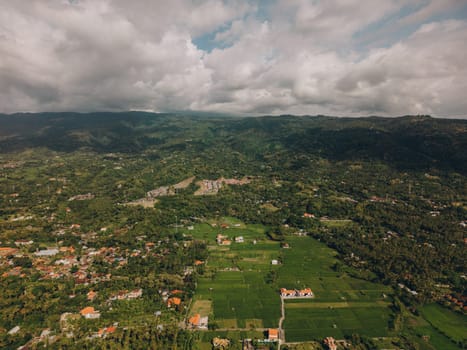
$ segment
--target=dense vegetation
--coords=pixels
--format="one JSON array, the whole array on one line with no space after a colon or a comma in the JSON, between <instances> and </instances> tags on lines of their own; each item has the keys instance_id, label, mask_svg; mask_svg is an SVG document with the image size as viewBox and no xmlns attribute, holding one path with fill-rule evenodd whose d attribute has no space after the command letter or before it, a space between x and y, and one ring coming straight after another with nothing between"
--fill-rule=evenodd
<instances>
[{"instance_id":1,"label":"dense vegetation","mask_svg":"<svg viewBox=\"0 0 467 350\"><path fill-rule=\"evenodd\" d=\"M297 232L305 232L338 251L338 260L333 264L334 273L383 284L393 289L391 327L399 333L399 347L425 346L413 322L428 322L434 341L446 337L454 348L465 345L465 339L432 321L433 303L465 320L466 283L465 248L467 209L467 121L435 119L427 116L410 116L398 118L345 118L294 116L245 118L159 114L131 112L86 114L60 113L0 115L0 246L19 250L0 258L0 285L4 292L0 299L0 347L15 348L38 336L45 327L60 334L60 315L66 312L76 313L85 306L93 305L103 314L99 320L78 320L72 338L56 337L53 347L72 348L74 343L105 348L114 337L114 348L137 347L148 342L161 348L194 348L197 335L177 327L195 291L196 282L207 283L204 267L194 265L197 260L205 261L210 256L204 239L189 236L186 227L222 217L235 217L248 224L261 224L270 242L284 241ZM171 196L158 197L153 208L126 205L159 186L171 186L192 176L197 179ZM194 196L198 180L226 178L242 179L246 175L252 180L247 184L223 186L216 195ZM116 292L143 289L141 299L107 302ZM168 309L163 292L182 289L182 306ZM71 247L74 252L62 251L50 258L38 258L34 253L47 247ZM119 329L103 339L86 339L92 332L116 323ZM283 277L272 272L261 284L276 285ZM91 290L97 291L97 298L88 303L86 294ZM154 323L154 312L160 310L162 319ZM49 267L70 263L58 272ZM6 334L18 324L22 329L13 334Z\"/></svg>"}]
</instances>

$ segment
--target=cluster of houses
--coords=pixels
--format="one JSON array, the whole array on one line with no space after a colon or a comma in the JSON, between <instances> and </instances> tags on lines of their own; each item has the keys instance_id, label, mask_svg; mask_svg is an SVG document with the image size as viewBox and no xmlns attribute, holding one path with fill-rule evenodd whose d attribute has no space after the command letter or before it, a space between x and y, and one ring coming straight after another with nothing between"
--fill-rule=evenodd
<instances>
[{"instance_id":1,"label":"cluster of houses","mask_svg":"<svg viewBox=\"0 0 467 350\"><path fill-rule=\"evenodd\" d=\"M228 236L224 235L219 233L216 237L216 241L218 245L228 246L232 244L232 240L230 240ZM234 238L235 243L244 243L244 237L242 236L238 236Z\"/></svg>"},{"instance_id":2,"label":"cluster of houses","mask_svg":"<svg viewBox=\"0 0 467 350\"><path fill-rule=\"evenodd\" d=\"M460 308L465 312L467 312L467 296L463 295L458 296L454 296L450 294L446 294L448 295L445 295L445 300L454 305Z\"/></svg>"},{"instance_id":3,"label":"cluster of houses","mask_svg":"<svg viewBox=\"0 0 467 350\"><path fill-rule=\"evenodd\" d=\"M281 297L286 298L295 298L310 297L314 297L314 295L311 289L309 288L302 289L298 290L298 289L289 290L285 288L280 288L280 293Z\"/></svg>"},{"instance_id":4,"label":"cluster of houses","mask_svg":"<svg viewBox=\"0 0 467 350\"><path fill-rule=\"evenodd\" d=\"M130 300L134 299L141 298L143 293L143 291L140 287L140 289L136 289L128 292L127 290L121 291L120 291L116 294L112 295L109 299L109 301L120 300Z\"/></svg>"},{"instance_id":5,"label":"cluster of houses","mask_svg":"<svg viewBox=\"0 0 467 350\"><path fill-rule=\"evenodd\" d=\"M177 307L182 304L182 299L176 295L180 295L185 293L181 290L176 289L169 292L170 291L159 291L159 292L162 296L163 301L166 302L168 308Z\"/></svg>"},{"instance_id":6,"label":"cluster of houses","mask_svg":"<svg viewBox=\"0 0 467 350\"><path fill-rule=\"evenodd\" d=\"M128 257L133 257L150 255L161 258L169 253L169 248L163 246L162 242L155 243L151 242L146 243L144 249L123 250L118 247L112 247L90 248L86 246L86 242L93 239L98 234L90 234L81 234L80 248L79 255L76 251L75 247L69 246L58 246L49 247L30 253L27 249L35 242L31 240L21 240L15 241L16 247L0 247L0 268L4 268L2 275L3 277L12 276L18 276L23 277L24 269L18 266L14 266L13 259L20 257L27 257L31 259L32 263L32 268L41 274L41 279L47 280L68 277L73 277L76 284L92 284L110 280L111 274L104 274L95 272L92 267L93 261L97 258L101 261L110 265L114 266L118 269L124 266L128 263ZM195 266L202 264L202 261L196 261ZM79 223L71 225L78 227Z\"/></svg>"}]
</instances>

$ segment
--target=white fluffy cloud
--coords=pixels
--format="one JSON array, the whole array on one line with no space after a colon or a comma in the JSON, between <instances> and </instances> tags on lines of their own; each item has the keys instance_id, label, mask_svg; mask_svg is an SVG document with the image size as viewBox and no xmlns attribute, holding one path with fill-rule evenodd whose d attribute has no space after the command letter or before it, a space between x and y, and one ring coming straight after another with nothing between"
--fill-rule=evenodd
<instances>
[{"instance_id":1,"label":"white fluffy cloud","mask_svg":"<svg viewBox=\"0 0 467 350\"><path fill-rule=\"evenodd\" d=\"M363 7L358 0L309 1L305 0L277 0L262 7L254 1L240 0L157 1L95 0L56 1L22 0L0 3L0 112L73 110L80 111L141 109L159 111L182 110L202 110L246 114L293 113L348 115L429 113L440 116L464 116L467 105L464 95L467 85L467 21L454 13L467 8L459 0L450 0L440 7L440 0L372 1ZM210 39L215 48L207 51L201 41ZM365 37L365 48L360 45L360 37Z\"/></svg>"}]
</instances>

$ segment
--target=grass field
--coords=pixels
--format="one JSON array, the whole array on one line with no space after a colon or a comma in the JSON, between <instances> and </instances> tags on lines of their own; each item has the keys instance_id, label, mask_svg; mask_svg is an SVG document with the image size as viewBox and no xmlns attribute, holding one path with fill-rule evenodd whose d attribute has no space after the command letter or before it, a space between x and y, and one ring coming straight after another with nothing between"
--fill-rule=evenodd
<instances>
[{"instance_id":1,"label":"grass field","mask_svg":"<svg viewBox=\"0 0 467 350\"><path fill-rule=\"evenodd\" d=\"M336 272L331 268L336 261L335 252L323 244L308 237L292 237L287 240L291 248L283 250L283 264L278 271L277 286L289 289L311 287L316 297L312 299L304 299L286 300L286 315L284 325L287 341L299 341L321 339L327 336L333 336L340 339L345 335L356 333L373 337L387 336L389 332L387 327L390 316L389 299L383 296L391 293L391 289L385 286L350 277L343 273Z\"/></svg>"},{"instance_id":2,"label":"grass field","mask_svg":"<svg viewBox=\"0 0 467 350\"><path fill-rule=\"evenodd\" d=\"M435 328L439 331L444 334L448 337L457 342L467 339L467 317L456 313L437 304L424 305L426 306L421 308L421 312L424 318Z\"/></svg>"}]
</instances>

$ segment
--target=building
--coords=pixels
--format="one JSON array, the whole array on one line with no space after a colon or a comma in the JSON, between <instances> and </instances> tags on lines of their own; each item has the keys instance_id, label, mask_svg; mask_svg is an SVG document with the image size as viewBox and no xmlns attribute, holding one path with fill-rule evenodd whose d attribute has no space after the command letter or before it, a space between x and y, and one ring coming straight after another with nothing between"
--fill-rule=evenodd
<instances>
[{"instance_id":1,"label":"building","mask_svg":"<svg viewBox=\"0 0 467 350\"><path fill-rule=\"evenodd\" d=\"M135 289L127 294L127 299L134 299L142 297L143 290L141 289Z\"/></svg>"},{"instance_id":2,"label":"building","mask_svg":"<svg viewBox=\"0 0 467 350\"><path fill-rule=\"evenodd\" d=\"M296 291L294 290L288 290L284 288L281 288L280 292L282 297L294 297L296 295Z\"/></svg>"},{"instance_id":3,"label":"building","mask_svg":"<svg viewBox=\"0 0 467 350\"><path fill-rule=\"evenodd\" d=\"M14 242L16 246L28 246L33 244L35 242L32 240L18 240Z\"/></svg>"},{"instance_id":4,"label":"building","mask_svg":"<svg viewBox=\"0 0 467 350\"><path fill-rule=\"evenodd\" d=\"M169 308L173 306L179 306L181 303L181 299L177 297L172 297L167 300L167 305Z\"/></svg>"},{"instance_id":5,"label":"building","mask_svg":"<svg viewBox=\"0 0 467 350\"><path fill-rule=\"evenodd\" d=\"M313 293L311 289L309 288L304 288L306 289L298 290L297 292L298 296L303 297L312 297L313 295Z\"/></svg>"},{"instance_id":6,"label":"building","mask_svg":"<svg viewBox=\"0 0 467 350\"><path fill-rule=\"evenodd\" d=\"M244 243L244 239L243 236L238 236L236 237L235 238L235 242L238 243Z\"/></svg>"},{"instance_id":7,"label":"building","mask_svg":"<svg viewBox=\"0 0 467 350\"><path fill-rule=\"evenodd\" d=\"M114 326L110 326L105 328L99 329L98 334L99 337L101 337L105 338L107 334L111 334L113 333L118 329Z\"/></svg>"},{"instance_id":8,"label":"building","mask_svg":"<svg viewBox=\"0 0 467 350\"><path fill-rule=\"evenodd\" d=\"M48 257L53 256L57 254L58 254L59 250L55 248L51 248L44 250L40 250L34 253L34 255L41 257Z\"/></svg>"},{"instance_id":9,"label":"building","mask_svg":"<svg viewBox=\"0 0 467 350\"><path fill-rule=\"evenodd\" d=\"M203 329L207 329L208 327L208 316L203 317L202 318L200 314L196 314L191 317L190 317L188 321L190 327L191 326L192 328Z\"/></svg>"},{"instance_id":10,"label":"building","mask_svg":"<svg viewBox=\"0 0 467 350\"><path fill-rule=\"evenodd\" d=\"M15 248L5 247L0 247L0 257L5 257L16 254L18 251L19 250Z\"/></svg>"},{"instance_id":11,"label":"building","mask_svg":"<svg viewBox=\"0 0 467 350\"><path fill-rule=\"evenodd\" d=\"M310 288L306 288L298 290L294 289L295 290L289 290L285 288L280 288L280 293L281 297L292 298L310 298L315 296Z\"/></svg>"},{"instance_id":12,"label":"building","mask_svg":"<svg viewBox=\"0 0 467 350\"><path fill-rule=\"evenodd\" d=\"M279 330L277 329L268 329L268 340L273 341L277 341L279 338Z\"/></svg>"},{"instance_id":13,"label":"building","mask_svg":"<svg viewBox=\"0 0 467 350\"><path fill-rule=\"evenodd\" d=\"M8 331L8 335L13 335L19 332L20 328L20 326L16 326L14 327Z\"/></svg>"},{"instance_id":14,"label":"building","mask_svg":"<svg viewBox=\"0 0 467 350\"><path fill-rule=\"evenodd\" d=\"M228 348L230 344L230 340L228 339L216 337L212 339L212 344L214 348L219 349L224 349Z\"/></svg>"},{"instance_id":15,"label":"building","mask_svg":"<svg viewBox=\"0 0 467 350\"><path fill-rule=\"evenodd\" d=\"M92 301L97 297L97 293L91 290L91 292L90 290L87 294L87 300Z\"/></svg>"},{"instance_id":16,"label":"building","mask_svg":"<svg viewBox=\"0 0 467 350\"><path fill-rule=\"evenodd\" d=\"M95 319L100 318L100 312L94 309L94 307L86 307L80 311L80 313L84 318L89 319Z\"/></svg>"}]
</instances>

